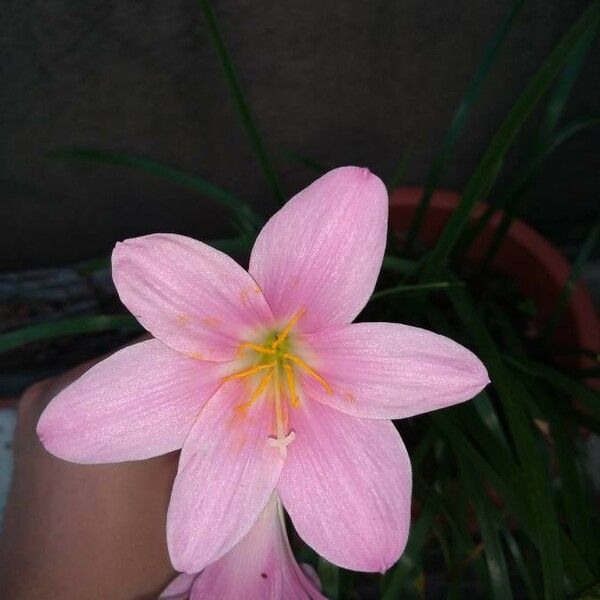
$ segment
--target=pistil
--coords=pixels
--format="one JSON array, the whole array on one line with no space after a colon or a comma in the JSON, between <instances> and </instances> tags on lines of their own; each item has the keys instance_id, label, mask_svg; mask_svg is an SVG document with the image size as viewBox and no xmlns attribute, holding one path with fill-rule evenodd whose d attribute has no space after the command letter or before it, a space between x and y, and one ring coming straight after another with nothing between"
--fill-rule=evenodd
<instances>
[{"instance_id":1,"label":"pistil","mask_svg":"<svg viewBox=\"0 0 600 600\"><path fill-rule=\"evenodd\" d=\"M290 351L289 337L295 325L306 311L300 308L293 316L283 329L272 337L265 343L260 344L251 342L243 342L238 349L238 356L242 355L247 351L253 351L261 357L260 362L240 371L231 374L223 378L223 382L247 378L263 373L263 375L248 401L237 406L237 410L244 410L252 406L258 399L271 390L274 405L275 429L275 435L268 438L268 443L278 449L283 459L287 456L287 448L295 438L295 432L288 429L288 409L284 402L286 396L291 408L298 408L300 404L296 384L295 371L299 369L318 382L329 395L334 391L324 378L301 358L296 354Z\"/></svg>"}]
</instances>

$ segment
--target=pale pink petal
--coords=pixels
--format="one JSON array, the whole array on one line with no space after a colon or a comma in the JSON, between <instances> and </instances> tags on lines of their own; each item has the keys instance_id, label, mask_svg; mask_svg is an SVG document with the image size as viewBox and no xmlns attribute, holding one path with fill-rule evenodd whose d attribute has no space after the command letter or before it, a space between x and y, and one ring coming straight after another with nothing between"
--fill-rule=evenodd
<instances>
[{"instance_id":1,"label":"pale pink petal","mask_svg":"<svg viewBox=\"0 0 600 600\"><path fill-rule=\"evenodd\" d=\"M350 323L366 304L374 288L382 262L386 241L388 202L386 188L379 178L363 168L343 167L329 172L294 197L270 219L258 236L251 255L249 271L261 287L276 319L282 323L300 309L307 310L297 325L304 331L315 331L327 326Z\"/></svg>"},{"instance_id":2,"label":"pale pink petal","mask_svg":"<svg viewBox=\"0 0 600 600\"><path fill-rule=\"evenodd\" d=\"M181 355L157 340L148 340L122 349L94 366L54 398L43 412L37 426L38 436L47 450L58 457L78 463L94 463L115 462L148 458L179 449L203 405L216 390L220 382L221 364L198 361Z\"/></svg>"},{"instance_id":3,"label":"pale pink petal","mask_svg":"<svg viewBox=\"0 0 600 600\"><path fill-rule=\"evenodd\" d=\"M247 535L221 559L210 565L199 575L193 585L191 600L326 600L313 580L306 576L294 558L287 537L281 504L274 494L260 517Z\"/></svg>"},{"instance_id":4,"label":"pale pink petal","mask_svg":"<svg viewBox=\"0 0 600 600\"><path fill-rule=\"evenodd\" d=\"M377 418L403 418L437 409L468 400L482 390L490 382L483 364L472 352L450 339L423 329L405 325L386 323L357 323L304 336L305 343L314 355L313 364L330 385L334 393L327 394L319 384L307 378L304 383L312 397L354 416Z\"/></svg>"},{"instance_id":5,"label":"pale pink petal","mask_svg":"<svg viewBox=\"0 0 600 600\"><path fill-rule=\"evenodd\" d=\"M241 382L234 381L224 384L205 406L184 444L168 511L167 536L171 561L178 571L197 572L222 556L248 532L266 504L278 480L283 460L279 452L268 443L272 428L272 407L266 397L247 409L241 410L236 407L248 400L248 388Z\"/></svg>"},{"instance_id":6,"label":"pale pink petal","mask_svg":"<svg viewBox=\"0 0 600 600\"><path fill-rule=\"evenodd\" d=\"M190 596L192 585L197 575L193 574L181 573L163 591L158 598L158 600L187 600Z\"/></svg>"},{"instance_id":7,"label":"pale pink petal","mask_svg":"<svg viewBox=\"0 0 600 600\"><path fill-rule=\"evenodd\" d=\"M170 234L155 234L132 239L116 245L112 256L113 278L121 300L147 330L175 350L203 360L226 360L232 358L241 340L255 333L258 328L271 322L271 313L257 283L231 258L219 251L191 238Z\"/></svg>"},{"instance_id":8,"label":"pale pink petal","mask_svg":"<svg viewBox=\"0 0 600 600\"><path fill-rule=\"evenodd\" d=\"M296 435L294 443L290 445L286 462L277 489L299 535L321 555L331 562L345 568L362 571L385 571L399 558L406 544L410 524L411 466L406 450L398 433L390 421L351 417L320 403L307 399L294 414L293 422Z\"/></svg>"}]
</instances>

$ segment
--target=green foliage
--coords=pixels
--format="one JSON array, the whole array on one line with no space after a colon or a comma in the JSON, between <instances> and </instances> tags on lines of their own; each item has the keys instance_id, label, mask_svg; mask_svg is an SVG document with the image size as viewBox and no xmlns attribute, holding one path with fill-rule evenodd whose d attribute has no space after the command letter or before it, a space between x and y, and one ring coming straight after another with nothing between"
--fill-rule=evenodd
<instances>
[{"instance_id":1,"label":"green foliage","mask_svg":"<svg viewBox=\"0 0 600 600\"><path fill-rule=\"evenodd\" d=\"M233 99L245 129L249 137L265 178L279 204L283 204L284 198L280 188L278 177L273 166L242 90L235 68L225 45L220 29L216 15L209 0L199 0L199 4L205 18L208 30L222 67Z\"/></svg>"},{"instance_id":2,"label":"green foliage","mask_svg":"<svg viewBox=\"0 0 600 600\"><path fill-rule=\"evenodd\" d=\"M436 245L430 253L421 274L421 280L426 281L436 278L440 270L446 265L461 234L467 226L470 214L476 203L485 200L492 183L495 179L506 154L516 136L554 80L571 57L580 42L596 29L600 20L600 4L594 1L567 32L555 47L515 103L486 150L467 184L461 201L442 233Z\"/></svg>"},{"instance_id":3,"label":"green foliage","mask_svg":"<svg viewBox=\"0 0 600 600\"><path fill-rule=\"evenodd\" d=\"M98 315L92 316L67 318L33 325L6 333L0 334L0 353L15 349L33 342L48 340L71 335L114 330L134 331L142 329L135 319L128 315Z\"/></svg>"}]
</instances>

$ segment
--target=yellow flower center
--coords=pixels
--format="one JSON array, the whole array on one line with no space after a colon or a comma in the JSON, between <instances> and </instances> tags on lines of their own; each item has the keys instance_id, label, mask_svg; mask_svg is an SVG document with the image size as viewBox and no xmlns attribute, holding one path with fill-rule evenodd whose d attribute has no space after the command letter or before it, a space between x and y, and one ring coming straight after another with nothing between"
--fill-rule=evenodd
<instances>
[{"instance_id":1,"label":"yellow flower center","mask_svg":"<svg viewBox=\"0 0 600 600\"><path fill-rule=\"evenodd\" d=\"M284 458L287 453L287 446L295 439L295 433L289 429L288 405L296 409L299 405L296 381L297 372L301 371L319 383L329 395L333 389L322 376L293 351L290 335L295 325L305 312L305 309L300 309L281 331L272 333L261 343L245 342L240 345L238 352L239 357L251 352L253 361L249 367L225 377L223 382L256 376L260 376L259 382L247 401L237 407L238 410L246 410L264 395L272 392L275 417L275 436L269 438L269 443L279 449Z\"/></svg>"}]
</instances>

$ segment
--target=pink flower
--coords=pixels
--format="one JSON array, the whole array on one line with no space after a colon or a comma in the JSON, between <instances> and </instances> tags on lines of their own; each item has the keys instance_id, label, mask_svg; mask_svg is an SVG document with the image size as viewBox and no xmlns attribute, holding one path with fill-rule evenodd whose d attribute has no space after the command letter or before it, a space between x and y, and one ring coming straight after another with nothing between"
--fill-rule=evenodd
<instances>
[{"instance_id":1,"label":"pink flower","mask_svg":"<svg viewBox=\"0 0 600 600\"><path fill-rule=\"evenodd\" d=\"M421 329L393 323L352 323L371 296L381 266L386 240L388 202L384 184L366 169L346 167L329 172L290 200L263 228L253 248L248 273L226 255L198 241L177 235L155 234L118 243L113 253L113 278L122 301L155 338L124 349L95 366L55 398L42 415L37 431L47 450L67 460L89 463L142 459L183 448L168 513L167 536L172 562L177 570L195 573L222 557L249 532L276 489L300 536L320 554L341 567L365 571L384 571L397 560L405 547L410 522L411 466L406 450L390 418L407 417L467 400L479 392L489 381L484 366L472 353L451 340Z\"/></svg>"},{"instance_id":2,"label":"pink flower","mask_svg":"<svg viewBox=\"0 0 600 600\"><path fill-rule=\"evenodd\" d=\"M213 600L316 600L326 600L319 590L318 579L315 573L310 576L299 566L294 557L288 541L281 503L274 493L266 507L248 534L223 557L207 567L199 574L181 574L164 590L159 599L168 600ZM307 571L312 567L305 565Z\"/></svg>"}]
</instances>

